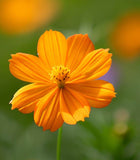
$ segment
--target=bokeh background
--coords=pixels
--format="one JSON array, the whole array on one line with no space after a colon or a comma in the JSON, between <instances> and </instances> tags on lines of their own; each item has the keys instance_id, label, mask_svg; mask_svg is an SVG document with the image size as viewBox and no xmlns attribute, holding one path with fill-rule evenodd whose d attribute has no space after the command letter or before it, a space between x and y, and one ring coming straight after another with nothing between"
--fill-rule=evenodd
<instances>
[{"instance_id":1,"label":"bokeh background","mask_svg":"<svg viewBox=\"0 0 140 160\"><path fill-rule=\"evenodd\" d=\"M62 143L62 160L69 160L140 160L140 55L140 0L59 0L0 0L0 86L0 160L54 160L56 157L56 146L57 132L44 131L35 125L33 119L33 114L23 114L16 110L12 111L9 102L16 91L26 83L15 78L9 73L8 59L10 59L10 55L19 52L27 53L37 55L37 42L41 34L46 30L51 29L60 31L67 37L74 34L80 33L84 34L87 33L95 45L95 49L102 48L109 48L113 55L113 63L109 72L101 78L114 84L117 96L108 107L101 109L92 108L90 118L84 122L80 122L74 126L64 124L63 128Z\"/></svg>"}]
</instances>

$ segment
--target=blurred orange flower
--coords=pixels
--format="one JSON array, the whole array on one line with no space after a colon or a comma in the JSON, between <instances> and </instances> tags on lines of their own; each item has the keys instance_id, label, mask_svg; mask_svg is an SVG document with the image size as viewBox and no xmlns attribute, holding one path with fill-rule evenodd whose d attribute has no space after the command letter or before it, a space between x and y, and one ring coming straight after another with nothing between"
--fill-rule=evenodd
<instances>
[{"instance_id":1,"label":"blurred orange flower","mask_svg":"<svg viewBox=\"0 0 140 160\"><path fill-rule=\"evenodd\" d=\"M41 26L46 23L49 23L52 18L55 14L59 7L58 6L58 0L1 0L0 3L0 26L1 30L5 32L5 33L16 34L22 33L33 30Z\"/></svg>"},{"instance_id":2,"label":"blurred orange flower","mask_svg":"<svg viewBox=\"0 0 140 160\"><path fill-rule=\"evenodd\" d=\"M37 125L42 126L44 130L51 129L49 130L54 131L61 127L64 122L71 125L75 124L79 121L84 121L84 117L89 117L90 110L90 106L100 108L107 106L115 96L114 89L113 85L108 82L101 80L95 80L97 79L105 74L109 69L111 65L111 58L112 54L108 53L108 49L102 49L94 50L94 46L90 39L89 39L88 35L77 34L72 36L67 39L59 32L50 30L45 32L39 39L37 49L39 57L23 53L19 53L12 55L12 59L10 59L10 71L15 77L24 81L31 82L32 84L27 85L18 90L11 101L12 106L12 110L16 108L21 112L25 113L29 113L34 111L34 120Z\"/></svg>"},{"instance_id":3,"label":"blurred orange flower","mask_svg":"<svg viewBox=\"0 0 140 160\"><path fill-rule=\"evenodd\" d=\"M128 13L121 18L118 22L118 23L115 28L112 34L111 41L112 45L117 52L119 54L126 57L131 58L132 58L140 54L140 12L136 11L134 12Z\"/></svg>"}]
</instances>

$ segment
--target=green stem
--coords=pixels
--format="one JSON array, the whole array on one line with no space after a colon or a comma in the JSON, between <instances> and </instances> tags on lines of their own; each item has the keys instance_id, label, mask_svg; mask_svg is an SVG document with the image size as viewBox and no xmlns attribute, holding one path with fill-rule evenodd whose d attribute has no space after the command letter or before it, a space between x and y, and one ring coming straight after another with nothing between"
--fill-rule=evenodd
<instances>
[{"instance_id":1,"label":"green stem","mask_svg":"<svg viewBox=\"0 0 140 160\"><path fill-rule=\"evenodd\" d=\"M62 132L62 128L63 127L59 128L58 132L57 143L57 160L60 160L61 158L60 159L61 155L61 146Z\"/></svg>"}]
</instances>

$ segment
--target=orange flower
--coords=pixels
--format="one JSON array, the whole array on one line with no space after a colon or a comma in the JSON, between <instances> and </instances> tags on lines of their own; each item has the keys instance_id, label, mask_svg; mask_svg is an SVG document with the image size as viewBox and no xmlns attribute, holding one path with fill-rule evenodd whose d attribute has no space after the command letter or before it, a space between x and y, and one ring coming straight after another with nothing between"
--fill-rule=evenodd
<instances>
[{"instance_id":1,"label":"orange flower","mask_svg":"<svg viewBox=\"0 0 140 160\"><path fill-rule=\"evenodd\" d=\"M118 22L118 23L115 28L113 32L111 37L111 41L112 45L117 52L119 54L125 57L130 58L136 57L140 52L140 12L135 12L137 11L128 13L122 17L121 18Z\"/></svg>"},{"instance_id":2,"label":"orange flower","mask_svg":"<svg viewBox=\"0 0 140 160\"><path fill-rule=\"evenodd\" d=\"M67 39L59 32L50 30L45 32L39 39L37 49L39 57L34 56L29 54L19 53L12 55L12 59L10 59L10 71L15 77L24 81L33 83L23 87L16 92L11 102L12 106L12 110L16 108L23 113L29 113L34 111L34 121L38 126L42 126L44 130L51 129L49 130L54 131L62 126L63 122L73 125L80 121L84 121L84 117L89 117L90 110L90 106L100 108L107 106L115 95L113 85L108 82L101 80L95 80L97 79L105 74L109 69L111 65L111 58L112 54L108 53L108 49L102 49L94 50L94 46L90 39L89 39L88 35L77 34L72 36Z\"/></svg>"},{"instance_id":3,"label":"orange flower","mask_svg":"<svg viewBox=\"0 0 140 160\"><path fill-rule=\"evenodd\" d=\"M0 3L0 27L5 33L16 34L27 32L35 29L41 26L46 23L50 22L55 13L58 9L58 0L1 0Z\"/></svg>"}]
</instances>

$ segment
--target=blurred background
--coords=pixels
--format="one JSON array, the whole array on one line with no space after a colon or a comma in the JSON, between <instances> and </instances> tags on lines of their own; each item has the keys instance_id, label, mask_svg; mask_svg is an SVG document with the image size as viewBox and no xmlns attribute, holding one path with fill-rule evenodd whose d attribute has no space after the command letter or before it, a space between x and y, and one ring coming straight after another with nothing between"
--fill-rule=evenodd
<instances>
[{"instance_id":1,"label":"blurred background","mask_svg":"<svg viewBox=\"0 0 140 160\"><path fill-rule=\"evenodd\" d=\"M109 72L101 78L110 82L115 86L117 96L108 107L101 109L92 108L90 118L84 122L80 122L74 126L64 124L63 128L62 143L62 160L69 160L140 160L140 96L140 11L140 0L86 0L0 0L0 76L1 74L0 83L0 130L0 160L54 160L56 157L56 146L57 132L44 131L35 125L33 119L33 114L23 114L16 110L12 111L9 102L16 91L26 83L15 78L9 73L8 59L10 59L10 55L19 52L27 53L37 55L37 42L41 34L46 30L51 29L60 31L67 37L74 34L80 33L84 34L87 33L95 45L95 49L102 48L110 48L111 53L113 53L113 63Z\"/></svg>"}]
</instances>

